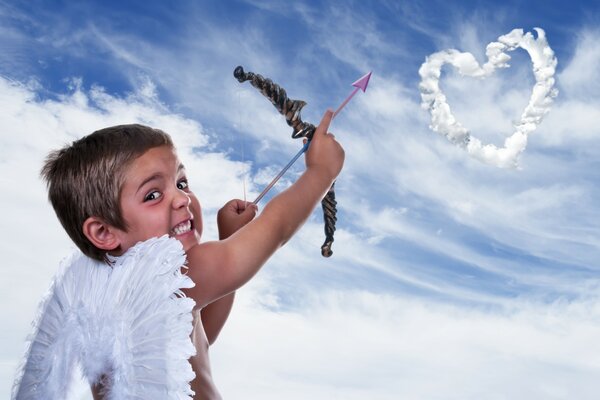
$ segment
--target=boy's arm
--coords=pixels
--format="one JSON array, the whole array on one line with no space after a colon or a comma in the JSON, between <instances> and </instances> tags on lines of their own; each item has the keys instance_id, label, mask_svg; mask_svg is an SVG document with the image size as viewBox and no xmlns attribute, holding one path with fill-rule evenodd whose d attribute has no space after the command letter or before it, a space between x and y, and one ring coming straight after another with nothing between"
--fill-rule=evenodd
<instances>
[{"instance_id":1,"label":"boy's arm","mask_svg":"<svg viewBox=\"0 0 600 400\"><path fill-rule=\"evenodd\" d=\"M310 215L315 207L324 196L341 170L344 159L344 150L327 131L333 112L327 111L315 133L306 156L306 170L296 182L269 202L260 216L249 223L226 240L197 245L188 250L188 274L197 285L193 288L185 292L196 301L197 307L201 307L236 290L249 280L275 251L289 240Z\"/></svg>"},{"instance_id":2,"label":"boy's arm","mask_svg":"<svg viewBox=\"0 0 600 400\"><path fill-rule=\"evenodd\" d=\"M235 292L233 292L209 304L202 309L200 313L202 322L209 345L214 344L229 315L233 305L235 296Z\"/></svg>"},{"instance_id":3,"label":"boy's arm","mask_svg":"<svg viewBox=\"0 0 600 400\"><path fill-rule=\"evenodd\" d=\"M236 199L228 202L224 207L219 210L217 217L217 222L219 233L219 240L224 240L230 236L253 219L256 214L257 209L255 205L252 205ZM208 342L211 346L214 343L226 321L233 306L235 291L218 300L209 304L201 310L201 316L202 322Z\"/></svg>"}]
</instances>

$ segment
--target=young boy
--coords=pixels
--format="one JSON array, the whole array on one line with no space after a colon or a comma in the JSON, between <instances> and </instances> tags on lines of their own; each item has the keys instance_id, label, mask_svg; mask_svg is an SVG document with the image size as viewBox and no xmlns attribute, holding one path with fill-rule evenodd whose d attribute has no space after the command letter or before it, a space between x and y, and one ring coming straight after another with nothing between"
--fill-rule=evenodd
<instances>
[{"instance_id":1,"label":"young boy","mask_svg":"<svg viewBox=\"0 0 600 400\"><path fill-rule=\"evenodd\" d=\"M75 142L70 146L52 154L42 172L48 182L50 199L64 228L86 257L83 261L76 260L56 282L52 296L47 302L21 378L14 391L17 398L50 398L68 386L63 381L55 384L51 381L71 373L73 360L81 362L84 374L92 384L95 398L117 398L146 392L141 398L183 398L190 392L187 384L194 376L189 375L183 363L193 354L184 339L189 333L189 304L179 296L181 290L194 301L195 327L192 337L197 353L191 360L195 373L193 387L198 393L197 398L219 398L210 376L206 350L222 326L231 306L233 292L249 280L278 248L285 244L310 215L341 170L345 152L328 131L333 112L327 111L315 133L306 157L306 170L292 186L275 197L258 217L253 219L256 209L238 201L229 202L219 214L220 241L200 243L202 224L200 203L188 186L185 171L168 136L160 131L138 126L107 128ZM185 253L187 276L180 273L184 259L178 256L181 250ZM83 277L71 279L84 270L94 271ZM102 284L98 289L94 276ZM202 310L202 318L198 318L198 310ZM84 263L90 259L96 264ZM67 285L70 279L77 283Z\"/></svg>"}]
</instances>

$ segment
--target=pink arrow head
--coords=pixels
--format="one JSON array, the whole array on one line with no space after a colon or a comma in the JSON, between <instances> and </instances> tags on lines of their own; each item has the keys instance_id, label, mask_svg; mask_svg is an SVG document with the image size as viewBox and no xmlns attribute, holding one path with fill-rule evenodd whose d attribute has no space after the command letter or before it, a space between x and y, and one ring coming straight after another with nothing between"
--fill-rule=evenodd
<instances>
[{"instance_id":1,"label":"pink arrow head","mask_svg":"<svg viewBox=\"0 0 600 400\"><path fill-rule=\"evenodd\" d=\"M365 92L369 82L372 72L373 71L371 71L353 83L352 86L359 88L364 92Z\"/></svg>"},{"instance_id":2,"label":"pink arrow head","mask_svg":"<svg viewBox=\"0 0 600 400\"><path fill-rule=\"evenodd\" d=\"M356 81L351 85L355 87L352 92L343 102L334 113L332 119L337 115L352 98L358 91L360 88L365 93L370 78L372 73L371 71Z\"/></svg>"}]
</instances>

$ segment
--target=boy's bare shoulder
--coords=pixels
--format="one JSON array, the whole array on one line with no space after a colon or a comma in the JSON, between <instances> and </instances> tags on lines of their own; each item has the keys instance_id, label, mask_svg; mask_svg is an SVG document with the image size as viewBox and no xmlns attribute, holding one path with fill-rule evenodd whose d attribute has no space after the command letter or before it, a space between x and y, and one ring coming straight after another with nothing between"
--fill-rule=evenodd
<instances>
[{"instance_id":1,"label":"boy's bare shoulder","mask_svg":"<svg viewBox=\"0 0 600 400\"><path fill-rule=\"evenodd\" d=\"M225 253L222 245L216 241L208 241L203 243L195 244L190 248L185 250L187 261L187 267L191 272L198 273L202 270L208 270L212 268L220 257Z\"/></svg>"},{"instance_id":2,"label":"boy's bare shoulder","mask_svg":"<svg viewBox=\"0 0 600 400\"><path fill-rule=\"evenodd\" d=\"M200 308L236 290L249 280L258 270L277 246L273 244L266 244L272 239L263 237L259 233L260 222L255 219L226 239L218 241L211 241L197 244L186 250L187 262L188 269L187 274L195 283L194 288L186 290L186 295L196 300L196 307ZM270 250L265 251L264 246Z\"/></svg>"},{"instance_id":3,"label":"boy's bare shoulder","mask_svg":"<svg viewBox=\"0 0 600 400\"><path fill-rule=\"evenodd\" d=\"M196 308L202 308L219 297L224 294L224 282L222 272L227 269L227 245L221 241L210 241L197 244L186 250L187 264L187 275L193 280L195 285L193 288L184 290L187 296L193 298L196 303Z\"/></svg>"}]
</instances>

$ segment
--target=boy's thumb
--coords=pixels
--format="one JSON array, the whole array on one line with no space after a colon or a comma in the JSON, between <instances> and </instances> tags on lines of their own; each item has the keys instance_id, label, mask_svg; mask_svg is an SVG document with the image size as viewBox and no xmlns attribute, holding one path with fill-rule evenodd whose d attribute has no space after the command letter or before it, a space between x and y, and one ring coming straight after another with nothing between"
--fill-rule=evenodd
<instances>
[{"instance_id":1,"label":"boy's thumb","mask_svg":"<svg viewBox=\"0 0 600 400\"><path fill-rule=\"evenodd\" d=\"M252 203L248 204L246 208L242 214L247 218L248 218L248 221L252 220L257 213L258 209L258 206L255 204Z\"/></svg>"}]
</instances>

